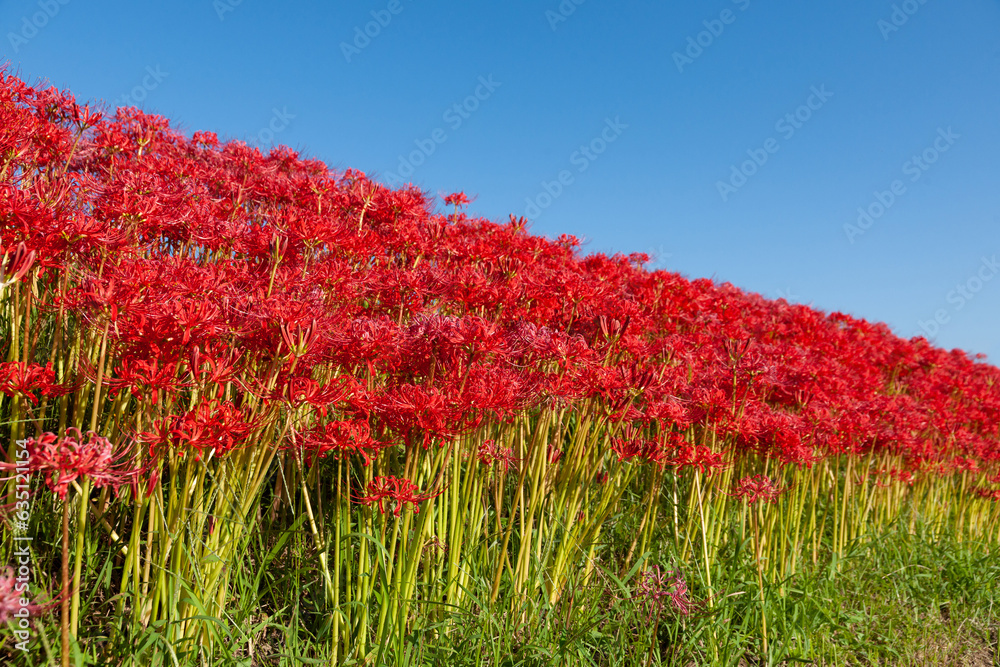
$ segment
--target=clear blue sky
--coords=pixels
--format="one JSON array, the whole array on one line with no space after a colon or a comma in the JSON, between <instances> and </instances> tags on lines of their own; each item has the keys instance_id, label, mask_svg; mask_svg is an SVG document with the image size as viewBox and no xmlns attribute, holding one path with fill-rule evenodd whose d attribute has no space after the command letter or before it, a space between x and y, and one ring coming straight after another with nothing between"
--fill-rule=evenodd
<instances>
[{"instance_id":1,"label":"clear blue sky","mask_svg":"<svg viewBox=\"0 0 1000 667\"><path fill-rule=\"evenodd\" d=\"M30 82L42 78L85 99L134 100L145 110L167 116L186 131L204 130L261 144L284 143L335 168L355 167L391 184L399 174L433 194L462 190L476 197L470 212L497 220L530 212L536 234L577 234L592 252L650 252L657 267L731 282L750 291L886 322L901 336L914 336L923 321L939 345L987 353L994 364L1000 357L1000 253L1000 6L998 0L847 0L825 3L719 0L679 3L594 0L479 2L400 0L344 3L207 0L168 3L67 0L0 1L0 58ZM871 213L858 226L859 206Z\"/></svg>"}]
</instances>

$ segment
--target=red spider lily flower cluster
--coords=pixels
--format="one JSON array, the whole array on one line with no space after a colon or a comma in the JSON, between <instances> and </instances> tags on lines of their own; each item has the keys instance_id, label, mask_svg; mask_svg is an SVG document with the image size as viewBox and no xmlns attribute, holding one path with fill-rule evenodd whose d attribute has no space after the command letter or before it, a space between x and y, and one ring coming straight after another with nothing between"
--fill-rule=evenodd
<instances>
[{"instance_id":1,"label":"red spider lily flower cluster","mask_svg":"<svg viewBox=\"0 0 1000 667\"><path fill-rule=\"evenodd\" d=\"M32 603L28 597L25 585L19 584L13 568L8 566L0 576L0 624L4 624L22 614L26 613L30 616L37 616L45 610L45 606Z\"/></svg>"},{"instance_id":2,"label":"red spider lily flower cluster","mask_svg":"<svg viewBox=\"0 0 1000 667\"><path fill-rule=\"evenodd\" d=\"M641 572L636 587L636 597L647 605L650 621L668 603L671 608L682 616L690 614L691 608L691 602L687 585L685 580L680 572L662 570L658 565Z\"/></svg>"},{"instance_id":3,"label":"red spider lily flower cluster","mask_svg":"<svg viewBox=\"0 0 1000 667\"><path fill-rule=\"evenodd\" d=\"M380 512L385 513L386 509L385 502L396 501L392 510L395 516L399 516L406 503L412 504L415 512L419 512L419 503L431 498L434 494L422 495L418 493L419 489L412 481L406 479L386 476L387 477L376 477L369 483L366 495L357 498L359 503L369 505L377 502Z\"/></svg>"},{"instance_id":4,"label":"red spider lily flower cluster","mask_svg":"<svg viewBox=\"0 0 1000 667\"><path fill-rule=\"evenodd\" d=\"M121 486L135 483L140 470L131 466L127 461L128 453L125 449L117 449L108 439L91 432L83 436L78 428L66 428L65 436L60 437L48 431L37 438L29 438L25 444L26 461L14 464L2 463L0 467L8 469L24 469L41 474L50 490L57 494L60 499L65 499L69 485L77 479L88 478L96 489L109 485L117 492Z\"/></svg>"},{"instance_id":5,"label":"red spider lily flower cluster","mask_svg":"<svg viewBox=\"0 0 1000 667\"><path fill-rule=\"evenodd\" d=\"M1000 489L994 489L978 488L974 490L974 494L982 498L996 502L1000 502Z\"/></svg>"},{"instance_id":6,"label":"red spider lily flower cluster","mask_svg":"<svg viewBox=\"0 0 1000 667\"><path fill-rule=\"evenodd\" d=\"M492 439L487 439L479 446L478 453L478 457L480 464L488 468L497 463L505 473L516 463L512 448L505 448L499 445Z\"/></svg>"},{"instance_id":7,"label":"red spider lily flower cluster","mask_svg":"<svg viewBox=\"0 0 1000 667\"><path fill-rule=\"evenodd\" d=\"M55 381L55 377L51 362L43 366L21 362L0 362L0 392L10 396L23 396L33 404L38 404L38 397L33 393L38 392L43 396L61 396L68 390Z\"/></svg>"},{"instance_id":8,"label":"red spider lily flower cluster","mask_svg":"<svg viewBox=\"0 0 1000 667\"><path fill-rule=\"evenodd\" d=\"M445 196L444 201L445 205L453 205L457 207L467 205L470 201L463 191Z\"/></svg>"},{"instance_id":9,"label":"red spider lily flower cluster","mask_svg":"<svg viewBox=\"0 0 1000 667\"><path fill-rule=\"evenodd\" d=\"M347 457L353 454L361 455L366 466L371 464L381 445L372 438L370 428L367 422L356 420L339 420L329 422L302 435L302 447L313 456L328 456L331 452L341 457Z\"/></svg>"},{"instance_id":10,"label":"red spider lily flower cluster","mask_svg":"<svg viewBox=\"0 0 1000 667\"><path fill-rule=\"evenodd\" d=\"M752 504L760 501L775 503L780 496L789 488L776 485L773 480L764 475L755 475L742 478L736 481L731 496L741 498Z\"/></svg>"},{"instance_id":11,"label":"red spider lily flower cluster","mask_svg":"<svg viewBox=\"0 0 1000 667\"><path fill-rule=\"evenodd\" d=\"M208 400L182 415L163 418L153 422L153 431L140 434L139 440L149 445L151 454L155 456L166 448L175 447L181 456L190 451L196 460L202 460L205 451L209 451L209 456L224 455L233 449L244 444L247 436L254 428L253 423L245 419L241 410L229 401Z\"/></svg>"},{"instance_id":12,"label":"red spider lily flower cluster","mask_svg":"<svg viewBox=\"0 0 1000 667\"><path fill-rule=\"evenodd\" d=\"M78 103L67 92L33 87L0 71L0 246L8 289L21 289L28 277L43 288L35 305L44 312L61 312L107 336L108 362L101 377L110 396L151 411L141 436L154 460L171 448L222 457L290 412L308 455L356 456L369 463L391 447L437 448L474 429L545 410L585 410L617 426L605 445L609 457L645 464L709 472L744 454L802 467L843 455L892 457L903 475L993 475L1000 467L1000 370L959 350L943 351L922 338L902 339L881 324L760 297L727 284L646 269L647 255L582 255L577 238L532 236L524 219L492 221L457 212L469 199L461 191L443 198L456 212L442 216L416 187L389 188L354 170L338 172L281 146L266 153L240 142L221 143L212 133L181 134L160 117L126 107L106 116ZM42 366L18 361L0 365L0 391L32 401L66 391ZM65 376L69 384L98 378L85 359ZM559 462L561 443L549 444L550 461Z\"/></svg>"}]
</instances>

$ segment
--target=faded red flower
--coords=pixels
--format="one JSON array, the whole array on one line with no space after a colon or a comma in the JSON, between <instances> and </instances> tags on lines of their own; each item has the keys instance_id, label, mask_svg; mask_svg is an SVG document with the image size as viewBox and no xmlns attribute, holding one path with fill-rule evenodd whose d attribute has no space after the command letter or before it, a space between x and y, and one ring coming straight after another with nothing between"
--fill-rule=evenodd
<instances>
[{"instance_id":1,"label":"faded red flower","mask_svg":"<svg viewBox=\"0 0 1000 667\"><path fill-rule=\"evenodd\" d=\"M0 625L18 617L18 615L26 613L30 616L36 616L45 611L45 606L32 603L28 597L27 584L17 580L13 567L7 566L0 576Z\"/></svg>"},{"instance_id":2,"label":"faded red flower","mask_svg":"<svg viewBox=\"0 0 1000 667\"><path fill-rule=\"evenodd\" d=\"M688 587L681 573L674 571L661 571L660 566L654 566L641 572L636 588L636 597L647 605L650 619L661 610L664 604L668 601L671 607L681 615L686 615L690 614L691 602L688 595Z\"/></svg>"}]
</instances>

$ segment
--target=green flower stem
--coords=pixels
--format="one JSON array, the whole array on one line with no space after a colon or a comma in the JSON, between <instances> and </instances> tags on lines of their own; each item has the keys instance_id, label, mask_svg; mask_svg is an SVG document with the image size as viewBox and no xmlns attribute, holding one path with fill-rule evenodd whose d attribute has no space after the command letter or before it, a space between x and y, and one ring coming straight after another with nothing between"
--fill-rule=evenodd
<instances>
[{"instance_id":1,"label":"green flower stem","mask_svg":"<svg viewBox=\"0 0 1000 667\"><path fill-rule=\"evenodd\" d=\"M77 520L75 550L74 555L73 584L71 616L70 621L72 635L75 639L78 634L82 565L82 561L85 547L85 536L87 523L89 499L91 483L89 479L84 479L79 499L79 515Z\"/></svg>"},{"instance_id":2,"label":"green flower stem","mask_svg":"<svg viewBox=\"0 0 1000 667\"><path fill-rule=\"evenodd\" d=\"M70 653L70 594L69 561L69 499L63 501L62 534L62 578L61 601L61 667L69 667Z\"/></svg>"}]
</instances>

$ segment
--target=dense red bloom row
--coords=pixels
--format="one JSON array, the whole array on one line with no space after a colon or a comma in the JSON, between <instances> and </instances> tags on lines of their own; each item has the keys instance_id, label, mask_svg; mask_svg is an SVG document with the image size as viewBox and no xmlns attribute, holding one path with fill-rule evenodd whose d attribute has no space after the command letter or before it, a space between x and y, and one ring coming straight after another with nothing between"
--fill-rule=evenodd
<instances>
[{"instance_id":1,"label":"dense red bloom row","mask_svg":"<svg viewBox=\"0 0 1000 667\"><path fill-rule=\"evenodd\" d=\"M803 465L833 454L890 453L906 458L908 470L995 472L1000 456L1000 371L961 352L937 349L921 338L901 340L885 326L749 294L731 286L643 268L647 256L581 256L575 237L552 240L528 234L524 218L500 223L466 216L464 192L444 198L454 212L436 214L432 200L414 187L392 190L355 171L336 172L281 147L268 153L203 132L184 137L161 118L121 107L111 116L80 105L67 93L30 86L0 73L0 249L13 249L3 276L13 284L31 275L47 293L39 308L65 309L108 333L113 362L104 381L114 397L124 390L162 415L139 436L156 452L168 445L218 455L241 445L252 424L281 408L295 413L296 443L316 455L358 455L368 462L389 445L436 446L468 430L541 406L589 405L615 426L608 445L619 459L709 470L722 464L721 445ZM2 365L0 391L32 400L61 390L43 367ZM410 496L378 487L367 498ZM484 461L508 458L499 452L483 452Z\"/></svg>"}]
</instances>

